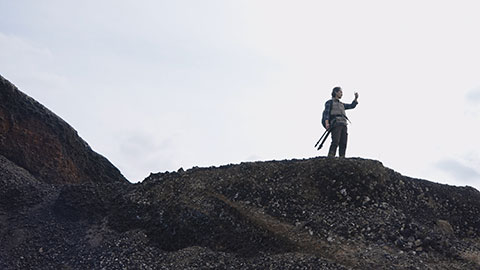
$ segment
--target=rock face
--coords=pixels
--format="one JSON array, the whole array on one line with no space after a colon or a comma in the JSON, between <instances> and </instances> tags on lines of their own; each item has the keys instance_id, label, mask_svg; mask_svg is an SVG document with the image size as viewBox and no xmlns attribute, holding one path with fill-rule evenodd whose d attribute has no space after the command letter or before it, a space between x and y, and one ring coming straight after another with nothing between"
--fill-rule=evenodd
<instances>
[{"instance_id":1,"label":"rock face","mask_svg":"<svg viewBox=\"0 0 480 270\"><path fill-rule=\"evenodd\" d=\"M12 84L0 76L0 154L29 172L40 181L47 183L62 183L113 182L126 181L119 171L107 159L93 151L84 140L80 138L75 130L60 118L30 97L21 92Z\"/></svg>"},{"instance_id":2,"label":"rock face","mask_svg":"<svg viewBox=\"0 0 480 270\"><path fill-rule=\"evenodd\" d=\"M0 158L0 269L315 269L334 270L357 269L462 269L480 269L480 192L470 187L455 187L407 177L385 167L378 161L362 159L329 159L325 158L245 163L220 167L200 168L153 174L140 183L134 184L122 180L108 162L96 169L98 177L91 176L83 169L93 160L106 161L92 153L67 125L35 102L23 96L9 84L2 80L2 147L25 147L14 154L2 152ZM56 170L54 166L68 161L56 160L58 154L79 168ZM84 161L84 167L77 165L79 159ZM83 148L72 147L82 143ZM49 142L56 146L48 149ZM17 94L24 98L11 98Z\"/></svg>"}]
</instances>

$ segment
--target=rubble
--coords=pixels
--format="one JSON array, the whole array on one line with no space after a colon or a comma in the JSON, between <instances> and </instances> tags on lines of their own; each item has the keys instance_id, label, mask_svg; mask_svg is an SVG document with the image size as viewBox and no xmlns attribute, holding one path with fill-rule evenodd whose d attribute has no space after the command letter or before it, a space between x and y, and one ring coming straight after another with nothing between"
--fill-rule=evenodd
<instances>
[{"instance_id":1,"label":"rubble","mask_svg":"<svg viewBox=\"0 0 480 270\"><path fill-rule=\"evenodd\" d=\"M152 174L141 183L133 184L120 183L47 185L18 172L33 188L26 188L20 195L34 200L2 200L0 207L1 238L0 265L3 269L210 269L385 269L479 269L478 258L480 251L480 193L473 188L449 186L403 176L373 160L313 158L309 159L245 163L214 168L195 168L181 172ZM8 176L8 172L24 170L1 158L2 191L22 186L19 180ZM36 197L38 191L42 196Z\"/></svg>"}]
</instances>

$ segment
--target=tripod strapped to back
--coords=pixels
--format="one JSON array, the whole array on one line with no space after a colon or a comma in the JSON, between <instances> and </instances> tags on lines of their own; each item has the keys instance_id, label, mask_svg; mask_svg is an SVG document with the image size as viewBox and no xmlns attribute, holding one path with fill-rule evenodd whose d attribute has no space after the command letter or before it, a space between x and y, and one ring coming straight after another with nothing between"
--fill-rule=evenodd
<instances>
[{"instance_id":1,"label":"tripod strapped to back","mask_svg":"<svg viewBox=\"0 0 480 270\"><path fill-rule=\"evenodd\" d=\"M324 143L328 137L332 130L333 125L330 125L328 129L326 129L322 136L320 138L317 142L314 147L317 147L318 144L320 143L320 144L317 149L318 150L320 150L322 147Z\"/></svg>"},{"instance_id":2,"label":"tripod strapped to back","mask_svg":"<svg viewBox=\"0 0 480 270\"><path fill-rule=\"evenodd\" d=\"M327 128L323 134L317 142L314 147L317 147L318 144L320 143L320 144L317 149L318 150L320 150L322 147L324 143L332 131L332 130L336 123L336 119L334 117L330 125L329 124L329 128ZM344 116L345 118L347 117L345 116ZM347 119L348 121L348 118Z\"/></svg>"}]
</instances>

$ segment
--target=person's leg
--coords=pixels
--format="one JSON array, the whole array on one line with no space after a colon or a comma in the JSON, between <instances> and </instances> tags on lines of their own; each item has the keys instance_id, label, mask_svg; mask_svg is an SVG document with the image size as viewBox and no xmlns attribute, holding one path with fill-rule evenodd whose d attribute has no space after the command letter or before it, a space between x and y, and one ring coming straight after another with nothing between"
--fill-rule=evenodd
<instances>
[{"instance_id":1,"label":"person's leg","mask_svg":"<svg viewBox=\"0 0 480 270\"><path fill-rule=\"evenodd\" d=\"M348 137L348 133L347 126L342 126L342 128L340 132L339 147L339 156L341 157L345 157L347 145Z\"/></svg>"},{"instance_id":2,"label":"person's leg","mask_svg":"<svg viewBox=\"0 0 480 270\"><path fill-rule=\"evenodd\" d=\"M339 125L340 126L335 126L332 128L331 135L332 140L329 151L328 156L329 157L335 157L338 146L339 146L341 134L341 126Z\"/></svg>"}]
</instances>

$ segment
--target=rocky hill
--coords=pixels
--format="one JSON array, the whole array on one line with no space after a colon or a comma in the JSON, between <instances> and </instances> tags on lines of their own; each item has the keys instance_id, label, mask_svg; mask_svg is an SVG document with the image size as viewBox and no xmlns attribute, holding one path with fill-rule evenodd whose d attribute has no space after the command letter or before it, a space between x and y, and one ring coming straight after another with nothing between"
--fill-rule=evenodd
<instances>
[{"instance_id":1,"label":"rocky hill","mask_svg":"<svg viewBox=\"0 0 480 270\"><path fill-rule=\"evenodd\" d=\"M75 130L64 121L32 98L19 91L16 87L0 75L0 153L10 160L27 170L40 181L47 183L75 183L98 182L112 182L127 181L115 167L105 158L92 150L84 140L80 138Z\"/></svg>"},{"instance_id":2,"label":"rocky hill","mask_svg":"<svg viewBox=\"0 0 480 270\"><path fill-rule=\"evenodd\" d=\"M70 182L46 181L42 175L14 159L2 150L0 160L0 269L343 269L480 269L480 193L471 187L455 187L407 177L385 167L379 161L354 158L343 159L311 158L313 159L257 162L152 174L140 183L132 184L120 177L113 181L97 180L105 176L92 177L89 181L78 180L72 176Z\"/></svg>"}]
</instances>

